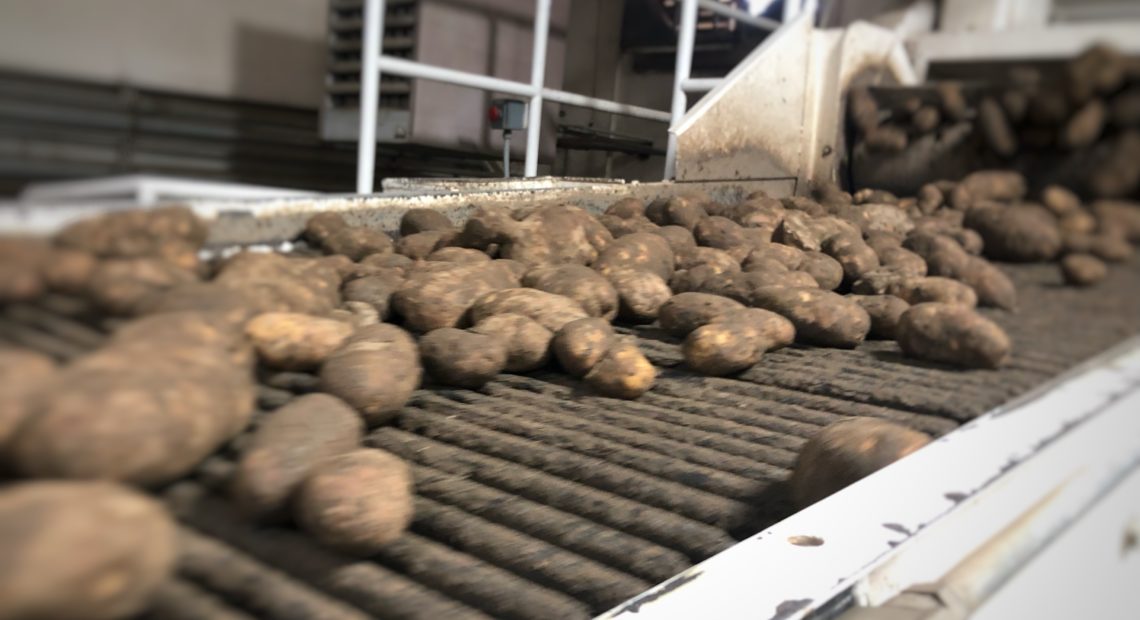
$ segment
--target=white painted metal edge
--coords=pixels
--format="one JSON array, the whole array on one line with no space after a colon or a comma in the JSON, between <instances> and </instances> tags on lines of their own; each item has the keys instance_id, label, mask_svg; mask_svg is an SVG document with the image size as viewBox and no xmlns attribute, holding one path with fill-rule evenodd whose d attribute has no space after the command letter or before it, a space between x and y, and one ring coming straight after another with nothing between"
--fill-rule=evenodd
<instances>
[{"instance_id":1,"label":"white painted metal edge","mask_svg":"<svg viewBox=\"0 0 1140 620\"><path fill-rule=\"evenodd\" d=\"M642 619L675 618L802 618L846 592L888 559L909 557L922 564L922 554L902 555L923 530L969 506L981 493L1078 425L1115 406L1133 408L1140 397L1140 337L1135 337L1042 387L979 418L891 466L802 511L605 613L601 618ZM879 575L906 575L861 592L867 602L875 602L892 594L918 573L909 569ZM955 546L964 554L993 534L959 527L949 531ZM1140 453L1140 434L1133 435L1136 415L1131 425L1119 430L1132 450ZM1086 453L1084 462L1071 462L1073 475L1105 455ZM1008 520L992 525L999 528L1017 515L1012 505L993 505ZM1023 499L1037 497L1031 484L1016 496ZM1041 479L1038 483L1058 485L1066 479ZM936 572L934 562L928 562L925 569ZM803 546L803 541L819 542L818 546Z\"/></svg>"}]
</instances>

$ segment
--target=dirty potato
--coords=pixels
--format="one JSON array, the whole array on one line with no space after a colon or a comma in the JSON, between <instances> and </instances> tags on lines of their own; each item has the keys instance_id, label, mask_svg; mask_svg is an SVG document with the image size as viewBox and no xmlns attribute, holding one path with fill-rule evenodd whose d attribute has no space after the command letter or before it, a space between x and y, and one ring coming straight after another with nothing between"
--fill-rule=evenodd
<instances>
[{"instance_id":1,"label":"dirty potato","mask_svg":"<svg viewBox=\"0 0 1140 620\"><path fill-rule=\"evenodd\" d=\"M730 311L744 309L743 305L737 301L723 296L697 292L684 292L671 297L659 310L658 320L662 328L675 337L682 338L694 330L713 321L717 317Z\"/></svg>"},{"instance_id":2,"label":"dirty potato","mask_svg":"<svg viewBox=\"0 0 1140 620\"><path fill-rule=\"evenodd\" d=\"M612 326L605 320L597 318L582 318L568 323L556 332L551 342L551 350L561 366L568 374L577 377L582 377L600 361L613 344L615 336Z\"/></svg>"},{"instance_id":3,"label":"dirty potato","mask_svg":"<svg viewBox=\"0 0 1140 620\"><path fill-rule=\"evenodd\" d=\"M101 308L112 315L131 316L141 312L148 298L178 285L197 281L194 275L161 259L147 258L109 259L98 263L92 273L87 289L93 301Z\"/></svg>"},{"instance_id":4,"label":"dirty potato","mask_svg":"<svg viewBox=\"0 0 1140 620\"><path fill-rule=\"evenodd\" d=\"M33 399L39 391L50 385L58 371L55 361L43 354L31 350L11 349L0 349L0 455L5 454L5 446L21 424L34 409Z\"/></svg>"},{"instance_id":5,"label":"dirty potato","mask_svg":"<svg viewBox=\"0 0 1140 620\"><path fill-rule=\"evenodd\" d=\"M457 246L485 251L492 245L501 245L507 243L518 233L520 226L518 222L512 218L510 211L503 207L487 205L477 207L472 211L455 241Z\"/></svg>"},{"instance_id":6,"label":"dirty potato","mask_svg":"<svg viewBox=\"0 0 1140 620\"><path fill-rule=\"evenodd\" d=\"M246 333L254 345L260 359L267 366L284 370L304 370L316 368L343 343L353 330L350 325L333 319L295 313L264 313L253 318L246 326Z\"/></svg>"},{"instance_id":7,"label":"dirty potato","mask_svg":"<svg viewBox=\"0 0 1140 620\"><path fill-rule=\"evenodd\" d=\"M863 241L862 237L856 234L837 234L826 239L822 245L822 251L839 262L843 269L845 278L852 282L858 279L868 272L879 267L880 265L878 256L872 248Z\"/></svg>"},{"instance_id":8,"label":"dirty potato","mask_svg":"<svg viewBox=\"0 0 1140 620\"><path fill-rule=\"evenodd\" d=\"M978 314L969 307L958 304L932 303L924 303L913 306L903 314L897 329L897 341L906 355L920 359L970 368L998 368L1008 360L1011 349L1010 339L998 325Z\"/></svg>"},{"instance_id":9,"label":"dirty potato","mask_svg":"<svg viewBox=\"0 0 1140 620\"><path fill-rule=\"evenodd\" d=\"M487 262L491 261L491 257L481 251L468 248L454 247L444 247L434 251L424 259L428 261L444 262L467 263L472 263Z\"/></svg>"},{"instance_id":10,"label":"dirty potato","mask_svg":"<svg viewBox=\"0 0 1140 620\"><path fill-rule=\"evenodd\" d=\"M320 371L320 384L323 391L338 397L359 411L369 427L387 423L403 407L420 383L422 372L419 351L414 339L405 331L393 325L377 324L358 329L335 351L327 358Z\"/></svg>"},{"instance_id":11,"label":"dirty potato","mask_svg":"<svg viewBox=\"0 0 1140 620\"><path fill-rule=\"evenodd\" d=\"M600 395L625 399L636 399L651 388L656 378L656 370L632 340L620 338L614 341L602 357L585 375L584 382Z\"/></svg>"},{"instance_id":12,"label":"dirty potato","mask_svg":"<svg viewBox=\"0 0 1140 620\"><path fill-rule=\"evenodd\" d=\"M977 306L977 296L973 289L967 285L953 279L936 276L930 276L922 278L913 278L904 280L888 291L913 305L928 302L936 302L961 305L971 309Z\"/></svg>"},{"instance_id":13,"label":"dirty potato","mask_svg":"<svg viewBox=\"0 0 1140 620\"><path fill-rule=\"evenodd\" d=\"M400 237L396 242L394 248L395 252L412 260L423 260L437 250L446 246L453 241L456 235L453 231L431 230Z\"/></svg>"},{"instance_id":14,"label":"dirty potato","mask_svg":"<svg viewBox=\"0 0 1140 620\"><path fill-rule=\"evenodd\" d=\"M1014 262L1039 262L1052 260L1062 249L1062 238L1055 218L1044 208L1028 204L1005 206L994 203L986 203L981 205L976 205L967 212L964 225L978 232L984 240L984 252L989 258Z\"/></svg>"},{"instance_id":15,"label":"dirty potato","mask_svg":"<svg viewBox=\"0 0 1140 620\"><path fill-rule=\"evenodd\" d=\"M902 315L911 305L897 296L884 294L885 295L852 295L848 297L861 306L870 315L871 327L867 338L895 340L897 331L897 326Z\"/></svg>"},{"instance_id":16,"label":"dirty potato","mask_svg":"<svg viewBox=\"0 0 1140 620\"><path fill-rule=\"evenodd\" d=\"M350 226L340 213L326 211L312 216L306 225L303 235L306 240L320 248L327 254L342 254L356 261L373 254L393 252L393 241L384 231L365 227Z\"/></svg>"},{"instance_id":17,"label":"dirty potato","mask_svg":"<svg viewBox=\"0 0 1140 620\"><path fill-rule=\"evenodd\" d=\"M625 320L633 322L651 322L657 318L660 308L673 294L666 281L654 273L646 271L626 269L608 271L606 276L617 292L619 303L618 315Z\"/></svg>"},{"instance_id":18,"label":"dirty potato","mask_svg":"<svg viewBox=\"0 0 1140 620\"><path fill-rule=\"evenodd\" d=\"M614 239L608 230L583 208L566 205L542 207L531 213L518 223L518 227L506 242L501 245L499 252L501 257L516 260L531 266L552 265L567 263L588 265L597 260L599 255Z\"/></svg>"},{"instance_id":19,"label":"dirty potato","mask_svg":"<svg viewBox=\"0 0 1140 620\"><path fill-rule=\"evenodd\" d=\"M342 291L343 298L347 302L363 302L374 308L380 320L387 320L391 314L392 298L396 291L403 287L406 282L404 278L391 271L386 273L367 276L354 279L344 284Z\"/></svg>"},{"instance_id":20,"label":"dirty potato","mask_svg":"<svg viewBox=\"0 0 1140 620\"><path fill-rule=\"evenodd\" d=\"M491 292L517 287L519 282L512 271L496 261L486 263L455 264L441 262L438 270L414 272L392 296L392 308L404 318L408 326L417 331L426 331L442 327L455 327L461 325L469 309L478 299Z\"/></svg>"},{"instance_id":21,"label":"dirty potato","mask_svg":"<svg viewBox=\"0 0 1140 620\"><path fill-rule=\"evenodd\" d=\"M815 503L915 451L929 443L931 439L927 435L887 421L871 418L849 418L830 424L805 443L801 449L789 482L792 499L797 507L804 508Z\"/></svg>"},{"instance_id":22,"label":"dirty potato","mask_svg":"<svg viewBox=\"0 0 1140 620\"><path fill-rule=\"evenodd\" d=\"M694 251L698 246L693 234L689 230L679 226L671 225L668 226L658 227L654 230L647 232L652 232L666 239L673 251L674 255L679 255Z\"/></svg>"},{"instance_id":23,"label":"dirty potato","mask_svg":"<svg viewBox=\"0 0 1140 620\"><path fill-rule=\"evenodd\" d=\"M507 362L508 352L506 343L495 336L454 328L440 328L429 332L420 339L419 344L423 368L439 384L475 389L479 388L503 371Z\"/></svg>"},{"instance_id":24,"label":"dirty potato","mask_svg":"<svg viewBox=\"0 0 1140 620\"><path fill-rule=\"evenodd\" d=\"M786 346L792 343L795 337L795 328L789 320L775 313L758 308L744 308L720 314L711 321L688 334L682 348L682 352L687 365L698 373L713 376L723 376L744 370L755 364L765 352Z\"/></svg>"},{"instance_id":25,"label":"dirty potato","mask_svg":"<svg viewBox=\"0 0 1140 620\"><path fill-rule=\"evenodd\" d=\"M230 494L244 514L255 519L277 519L285 516L288 505L298 486L321 460L357 449L363 437L363 424L359 415L344 402L330 395L315 393L301 396L269 414L258 424L247 447L241 454L231 482Z\"/></svg>"},{"instance_id":26,"label":"dirty potato","mask_svg":"<svg viewBox=\"0 0 1140 620\"><path fill-rule=\"evenodd\" d=\"M472 327L471 331L493 337L506 345L507 357L504 369L508 372L529 372L547 364L553 333L529 317L520 314L504 313L489 316Z\"/></svg>"},{"instance_id":27,"label":"dirty potato","mask_svg":"<svg viewBox=\"0 0 1140 620\"><path fill-rule=\"evenodd\" d=\"M983 258L975 256L970 256L963 272L957 276L959 280L974 290L977 298L977 304L981 306L999 308L1011 311L1017 307L1017 292L1016 287L1010 278L999 268Z\"/></svg>"},{"instance_id":28,"label":"dirty potato","mask_svg":"<svg viewBox=\"0 0 1140 620\"><path fill-rule=\"evenodd\" d=\"M824 290L834 290L839 287L843 280L844 274L843 266L835 259L821 252L804 252L803 260L799 269L812 277L820 288Z\"/></svg>"},{"instance_id":29,"label":"dirty potato","mask_svg":"<svg viewBox=\"0 0 1140 620\"><path fill-rule=\"evenodd\" d=\"M471 308L471 319L476 325L492 315L507 313L521 314L530 318L552 332L556 332L569 322L589 316L579 303L567 297L529 288L507 288L480 297Z\"/></svg>"},{"instance_id":30,"label":"dirty potato","mask_svg":"<svg viewBox=\"0 0 1140 620\"><path fill-rule=\"evenodd\" d=\"M615 240L606 247L592 264L594 269L605 276L612 271L630 269L648 271L668 282L674 271L675 258L669 242L659 235L648 233L634 233Z\"/></svg>"},{"instance_id":31,"label":"dirty potato","mask_svg":"<svg viewBox=\"0 0 1140 620\"><path fill-rule=\"evenodd\" d=\"M610 215L625 219L644 216L646 207L643 201L634 197L627 197L618 200L610 205L605 211L605 215Z\"/></svg>"},{"instance_id":32,"label":"dirty potato","mask_svg":"<svg viewBox=\"0 0 1140 620\"><path fill-rule=\"evenodd\" d=\"M1104 262L1089 254L1069 254L1061 260L1060 265L1063 278L1066 283L1075 286L1091 286L1100 282L1107 276L1107 267Z\"/></svg>"},{"instance_id":33,"label":"dirty potato","mask_svg":"<svg viewBox=\"0 0 1140 620\"><path fill-rule=\"evenodd\" d=\"M325 544L353 554L369 555L400 536L411 522L414 510L412 474L407 464L391 453L375 449L360 449L323 460L312 471L300 486L295 504L296 518L301 527Z\"/></svg>"},{"instance_id":34,"label":"dirty potato","mask_svg":"<svg viewBox=\"0 0 1140 620\"><path fill-rule=\"evenodd\" d=\"M0 490L0 549L4 550L5 569L0 571L0 617L13 619L50 618L78 618L104 620L132 617L144 611L153 593L173 574L177 553L176 525L161 504L124 486L103 482L38 481L15 483Z\"/></svg>"},{"instance_id":35,"label":"dirty potato","mask_svg":"<svg viewBox=\"0 0 1140 620\"><path fill-rule=\"evenodd\" d=\"M449 231L454 229L455 227L449 218L438 210L426 208L414 208L409 210L401 217L399 232L402 237L422 232L433 231Z\"/></svg>"},{"instance_id":36,"label":"dirty potato","mask_svg":"<svg viewBox=\"0 0 1140 620\"><path fill-rule=\"evenodd\" d=\"M777 313L789 319L795 327L797 341L822 346L842 348L853 348L863 341L872 326L867 312L855 302L835 293L815 288L765 287L753 290L752 305Z\"/></svg>"},{"instance_id":37,"label":"dirty potato","mask_svg":"<svg viewBox=\"0 0 1140 620\"><path fill-rule=\"evenodd\" d=\"M616 316L618 308L618 293L610 282L598 272L583 265L566 264L564 265L537 267L528 271L522 279L523 286L570 298L578 302L589 315L611 320Z\"/></svg>"}]
</instances>

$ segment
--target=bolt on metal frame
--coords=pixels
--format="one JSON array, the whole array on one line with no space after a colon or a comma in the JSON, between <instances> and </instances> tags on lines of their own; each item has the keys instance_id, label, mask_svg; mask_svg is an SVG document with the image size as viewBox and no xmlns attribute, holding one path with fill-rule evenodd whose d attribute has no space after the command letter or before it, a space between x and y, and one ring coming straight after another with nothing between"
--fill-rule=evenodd
<instances>
[{"instance_id":1,"label":"bolt on metal frame","mask_svg":"<svg viewBox=\"0 0 1140 620\"><path fill-rule=\"evenodd\" d=\"M777 21L755 16L712 0L681 0L681 20L678 32L677 58L671 110L667 112L544 87L546 52L549 28L551 0L536 0L530 83L526 83L441 67L382 54L381 43L383 37L386 0L364 0L360 109L360 125L357 160L357 193L365 194L373 192L380 77L382 72L405 77L431 80L529 98L528 121L524 177L535 177L537 173L542 104L546 101L661 122L670 123L664 179L671 179L675 173L676 137L674 130L687 108L686 91L697 92L714 89L720 80L690 79L698 6L756 28L775 29L780 25ZM785 17L790 12L786 5L798 5L790 11L797 13L799 0L786 0Z\"/></svg>"}]
</instances>

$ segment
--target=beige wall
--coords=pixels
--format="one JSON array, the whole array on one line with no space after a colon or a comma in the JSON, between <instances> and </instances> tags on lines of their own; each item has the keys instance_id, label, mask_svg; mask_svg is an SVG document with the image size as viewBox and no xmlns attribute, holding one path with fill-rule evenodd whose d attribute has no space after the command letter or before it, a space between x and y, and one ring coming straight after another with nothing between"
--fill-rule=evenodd
<instances>
[{"instance_id":1,"label":"beige wall","mask_svg":"<svg viewBox=\"0 0 1140 620\"><path fill-rule=\"evenodd\" d=\"M0 0L0 68L108 83L119 83L182 93L312 107L320 105L325 57L326 0ZM288 71L266 69L288 67Z\"/></svg>"}]
</instances>

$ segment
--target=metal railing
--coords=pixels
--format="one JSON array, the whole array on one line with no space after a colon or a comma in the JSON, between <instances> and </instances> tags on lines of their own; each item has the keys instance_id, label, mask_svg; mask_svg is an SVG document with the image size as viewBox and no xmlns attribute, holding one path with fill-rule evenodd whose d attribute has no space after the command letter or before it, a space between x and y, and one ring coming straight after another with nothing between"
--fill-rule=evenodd
<instances>
[{"instance_id":1,"label":"metal railing","mask_svg":"<svg viewBox=\"0 0 1140 620\"><path fill-rule=\"evenodd\" d=\"M380 53L383 33L386 0L365 0L361 72L360 125L357 164L357 193L373 192L380 76L382 72L403 77L424 79L523 97L529 99L524 175L530 178L537 175L542 103L548 101L615 114L669 123L669 130L664 179L671 179L675 173L676 137L674 130L687 108L686 93L713 90L720 79L690 79L698 7L732 18L743 24L764 29L777 29L781 22L755 16L712 0L681 0L681 19L678 31L677 59L671 108L669 112L582 95L545 87L544 83L551 0L536 0L530 83L526 83L441 67ZM798 11L800 0L786 0L784 16L785 22Z\"/></svg>"}]
</instances>

